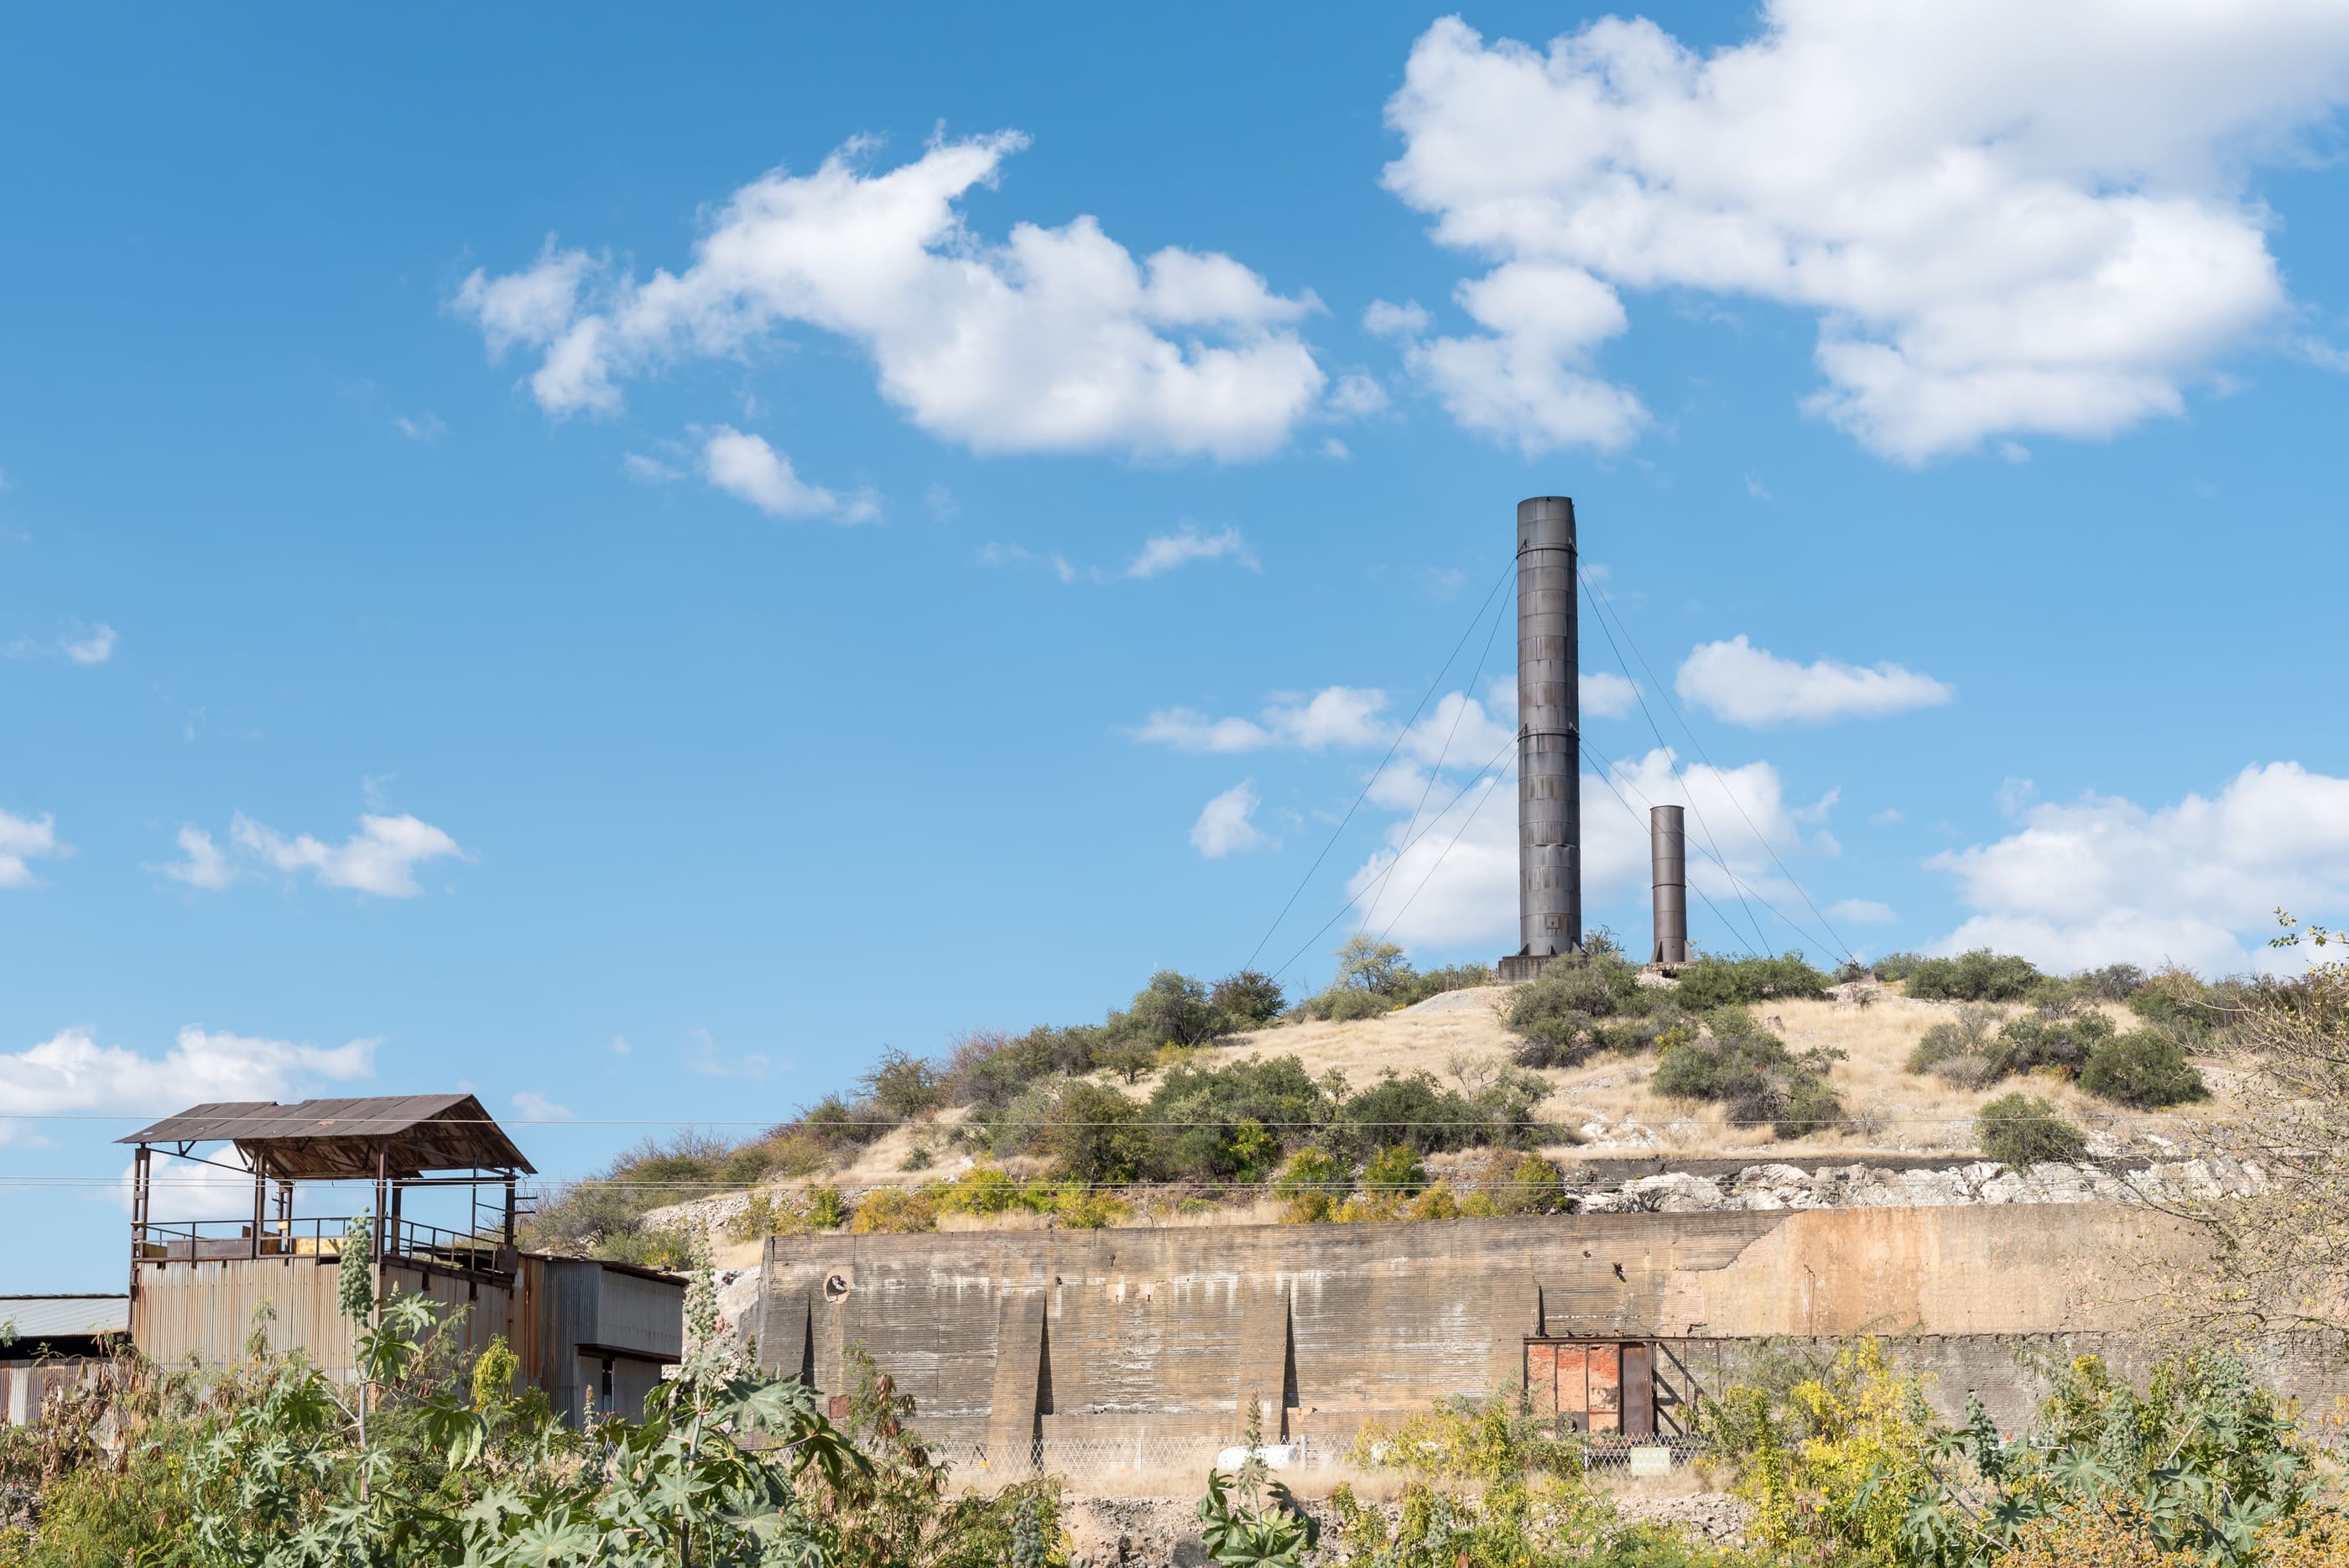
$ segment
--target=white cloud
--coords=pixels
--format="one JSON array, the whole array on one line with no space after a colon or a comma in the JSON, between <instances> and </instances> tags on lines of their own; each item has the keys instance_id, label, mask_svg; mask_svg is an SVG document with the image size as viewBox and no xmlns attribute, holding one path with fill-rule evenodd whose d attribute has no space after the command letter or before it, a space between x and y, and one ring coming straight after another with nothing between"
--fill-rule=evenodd
<instances>
[{"instance_id":1,"label":"white cloud","mask_svg":"<svg viewBox=\"0 0 2349 1568\"><path fill-rule=\"evenodd\" d=\"M2195 794L2150 810L2124 798L2089 794L2071 803L2040 803L2022 808L2023 827L1996 842L1935 856L1927 866L1951 873L1971 916L1932 947L1945 952L1987 944L2061 971L2124 961L2150 965L2169 959L2210 974L2275 962L2260 944L2272 929L2271 911L2278 906L2302 910L2338 906L2349 898L2349 780L2310 772L2295 763L2248 766L2210 799Z\"/></svg>"},{"instance_id":2,"label":"white cloud","mask_svg":"<svg viewBox=\"0 0 2349 1568\"><path fill-rule=\"evenodd\" d=\"M1871 815L1867 820L1870 824L1876 826L1888 826L1905 822L1905 814L1897 808L1888 807Z\"/></svg>"},{"instance_id":3,"label":"white cloud","mask_svg":"<svg viewBox=\"0 0 2349 1568\"><path fill-rule=\"evenodd\" d=\"M764 438L721 425L707 440L702 450L703 472L712 485L776 517L824 517L851 524L872 520L878 515L877 502L867 493L844 500L830 490L801 481L788 457L776 452Z\"/></svg>"},{"instance_id":4,"label":"white cloud","mask_svg":"<svg viewBox=\"0 0 2349 1568\"><path fill-rule=\"evenodd\" d=\"M290 873L307 870L322 884L388 898L415 897L423 891L413 872L418 866L440 858L470 858L450 834L410 815L361 815L358 831L339 845L330 845L305 833L290 838L238 813L232 825L231 842L274 869Z\"/></svg>"},{"instance_id":5,"label":"white cloud","mask_svg":"<svg viewBox=\"0 0 2349 1568\"><path fill-rule=\"evenodd\" d=\"M683 472L673 464L647 454L630 452L623 455L621 462L622 472L632 480L647 483L665 483L674 482L684 477Z\"/></svg>"},{"instance_id":6,"label":"white cloud","mask_svg":"<svg viewBox=\"0 0 2349 1568\"><path fill-rule=\"evenodd\" d=\"M1141 740L1192 752L1238 753L1277 746L1291 746L1309 751L1383 743L1392 739L1394 729L1381 719L1387 700L1381 691L1332 686L1309 696L1275 693L1256 721L1232 717L1214 720L1194 709L1177 708L1153 712L1135 735Z\"/></svg>"},{"instance_id":7,"label":"white cloud","mask_svg":"<svg viewBox=\"0 0 2349 1568\"><path fill-rule=\"evenodd\" d=\"M631 1053L632 1047L624 1035L616 1034L611 1044L611 1049L616 1054L626 1055Z\"/></svg>"},{"instance_id":8,"label":"white cloud","mask_svg":"<svg viewBox=\"0 0 2349 1568\"><path fill-rule=\"evenodd\" d=\"M1795 919L1816 928L1799 895L1778 873L1770 848L1790 858L1805 845L1801 820L1821 815L1827 802L1803 808L1788 804L1776 768L1764 761L1732 768L1680 767L1671 751L1660 748L1638 759L1619 759L1608 775L1582 774L1583 887L1586 909L1637 896L1648 886L1650 861L1647 815L1650 805L1691 806L1689 872L1692 884L1735 921L1744 922L1738 889L1766 898ZM1373 934L1391 926L1393 939L1413 948L1449 950L1475 944L1509 951L1516 946L1517 860L1514 759L1447 810L1444 808L1488 755L1468 754L1436 784L1429 809L1440 815L1413 821L1403 814L1418 798L1417 789L1375 796L1399 813L1385 831L1386 845L1354 871L1347 890L1363 897L1363 923ZM1752 908L1774 946L1804 940L1757 904ZM1749 925L1724 934L1728 945L1752 941ZM1700 921L1709 914L1701 902L1694 910Z\"/></svg>"},{"instance_id":9,"label":"white cloud","mask_svg":"<svg viewBox=\"0 0 2349 1568\"><path fill-rule=\"evenodd\" d=\"M1214 535L1202 535L1193 524L1184 524L1174 535L1152 536L1123 574L1130 578L1148 578L1195 561L1230 558L1251 570L1260 569L1256 556L1247 549L1237 528L1227 526Z\"/></svg>"},{"instance_id":10,"label":"white cloud","mask_svg":"<svg viewBox=\"0 0 2349 1568\"><path fill-rule=\"evenodd\" d=\"M451 307L479 323L493 356L519 344L543 354L530 385L550 414L616 410L621 379L682 359L741 357L787 326L809 327L848 337L874 360L881 394L925 431L982 452L1110 451L1238 459L1275 451L1315 408L1328 379L1294 328L1318 304L1309 294L1284 297L1230 256L1168 247L1139 261L1085 216L1055 229L1020 222L997 244L969 229L959 203L975 187L992 186L1024 137L1008 133L932 143L918 160L874 173L864 167L870 143L851 143L805 176L772 171L741 187L719 208L685 270L638 279L550 242L533 268L501 277L476 271L459 290Z\"/></svg>"},{"instance_id":11,"label":"white cloud","mask_svg":"<svg viewBox=\"0 0 2349 1568\"><path fill-rule=\"evenodd\" d=\"M1266 846L1270 842L1251 819L1260 802L1250 779L1210 799L1188 834L1191 844L1205 858L1215 859L1235 853L1244 853Z\"/></svg>"},{"instance_id":12,"label":"white cloud","mask_svg":"<svg viewBox=\"0 0 2349 1568\"><path fill-rule=\"evenodd\" d=\"M684 1061L688 1070L701 1075L757 1081L766 1077L776 1069L776 1064L765 1054L751 1053L731 1057L719 1055L712 1034L703 1028L688 1032L693 1042L685 1054Z\"/></svg>"},{"instance_id":13,"label":"white cloud","mask_svg":"<svg viewBox=\"0 0 2349 1568\"><path fill-rule=\"evenodd\" d=\"M62 634L51 641L43 642L28 638L18 638L0 649L7 657L17 659L62 658L73 663L87 666L105 663L111 658L119 640L116 630L105 623L95 623L78 632Z\"/></svg>"},{"instance_id":14,"label":"white cloud","mask_svg":"<svg viewBox=\"0 0 2349 1568\"><path fill-rule=\"evenodd\" d=\"M1604 718L1619 718L1628 715L1638 703L1639 691L1635 683L1622 675L1602 671L1579 673L1578 685L1579 711L1584 715Z\"/></svg>"},{"instance_id":15,"label":"white cloud","mask_svg":"<svg viewBox=\"0 0 2349 1568\"><path fill-rule=\"evenodd\" d=\"M1335 437L1329 437L1324 440L1319 449L1320 453L1323 457L1331 461L1342 462L1350 460L1352 454L1350 447L1343 441Z\"/></svg>"},{"instance_id":16,"label":"white cloud","mask_svg":"<svg viewBox=\"0 0 2349 1568\"><path fill-rule=\"evenodd\" d=\"M428 410L416 417L396 414L392 418L392 425L406 438L425 444L433 444L447 433L448 427L440 418Z\"/></svg>"},{"instance_id":17,"label":"white cloud","mask_svg":"<svg viewBox=\"0 0 2349 1568\"><path fill-rule=\"evenodd\" d=\"M534 1121L553 1121L571 1118L572 1114L569 1109L535 1090L523 1090L512 1095L511 1103L521 1117Z\"/></svg>"},{"instance_id":18,"label":"white cloud","mask_svg":"<svg viewBox=\"0 0 2349 1568\"><path fill-rule=\"evenodd\" d=\"M225 888L237 878L239 870L206 831L188 824L178 830L176 841L185 858L151 868L167 877L200 889L215 890Z\"/></svg>"},{"instance_id":19,"label":"white cloud","mask_svg":"<svg viewBox=\"0 0 2349 1568\"><path fill-rule=\"evenodd\" d=\"M1827 913L1832 919L1852 924L1886 924L1897 922L1898 916L1889 906L1878 901L1857 898L1846 898L1828 907Z\"/></svg>"},{"instance_id":20,"label":"white cloud","mask_svg":"<svg viewBox=\"0 0 2349 1568\"><path fill-rule=\"evenodd\" d=\"M1079 569L1064 556L1057 553L1036 554L1019 545L989 541L979 548L978 558L982 565L992 566L1016 566L1034 564L1046 566L1064 584L1072 583L1080 574Z\"/></svg>"},{"instance_id":21,"label":"white cloud","mask_svg":"<svg viewBox=\"0 0 2349 1568\"><path fill-rule=\"evenodd\" d=\"M38 880L28 863L32 859L62 857L73 853L70 847L57 839L53 817L47 813L36 818L25 818L0 809L0 888L34 886Z\"/></svg>"},{"instance_id":22,"label":"white cloud","mask_svg":"<svg viewBox=\"0 0 2349 1568\"><path fill-rule=\"evenodd\" d=\"M2330 119L2349 91L2349 11L2323 0L2155 8L1994 0L1957 7L1857 0L1775 0L1748 42L1699 55L1649 21L1601 18L1537 51L1516 42L1487 43L1455 17L1436 22L1416 43L1386 116L1406 145L1384 173L1389 190L1433 219L1434 239L1494 264L1460 296L1481 335L1429 340L1413 307L1375 306L1365 326L1396 335L1463 424L1530 451L1568 442L1617 445L1639 428L1639 403L1589 372L1591 348L1623 327L1619 287L1758 298L1816 314L1822 386L1807 405L1878 452L1910 462L2018 432L2094 438L2182 408L2184 388L2285 310L2288 297L2264 238L2269 215L2246 192L2253 165L2295 159L2294 136Z\"/></svg>"},{"instance_id":23,"label":"white cloud","mask_svg":"<svg viewBox=\"0 0 2349 1568\"><path fill-rule=\"evenodd\" d=\"M100 622L81 637L62 639L58 647L67 659L77 664L90 665L104 663L111 657L117 644L117 634L110 626Z\"/></svg>"},{"instance_id":24,"label":"white cloud","mask_svg":"<svg viewBox=\"0 0 2349 1568\"><path fill-rule=\"evenodd\" d=\"M926 488L925 494L926 505L935 519L942 523L950 522L958 515L960 508L950 489L943 483L932 483Z\"/></svg>"},{"instance_id":25,"label":"white cloud","mask_svg":"<svg viewBox=\"0 0 2349 1568\"><path fill-rule=\"evenodd\" d=\"M334 1049L188 1027L179 1030L172 1047L159 1060L119 1046L99 1044L88 1028L68 1028L21 1052L0 1054L0 1106L20 1115L113 1114L134 1115L163 1114L204 1102L300 1098L323 1082L344 1082L371 1075L378 1040L359 1040ZM22 1127L0 1117L0 1143Z\"/></svg>"},{"instance_id":26,"label":"white cloud","mask_svg":"<svg viewBox=\"0 0 2349 1568\"><path fill-rule=\"evenodd\" d=\"M1950 702L1955 696L1954 687L1889 662L1861 668L1825 659L1803 666L1754 648L1742 633L1730 640L1697 645L1681 666L1674 683L1681 695L1729 722L1756 728L1785 723L1816 724L1854 718L1878 718Z\"/></svg>"},{"instance_id":27,"label":"white cloud","mask_svg":"<svg viewBox=\"0 0 2349 1568\"><path fill-rule=\"evenodd\" d=\"M1391 402L1384 388L1374 377L1360 372L1352 372L1342 376L1326 401L1331 411L1342 417L1361 418L1385 410Z\"/></svg>"},{"instance_id":28,"label":"white cloud","mask_svg":"<svg viewBox=\"0 0 2349 1568\"><path fill-rule=\"evenodd\" d=\"M1431 314L1414 301L1399 305L1380 299L1366 308L1363 317L1363 328L1372 336L1402 340L1415 339L1424 336L1432 325Z\"/></svg>"}]
</instances>

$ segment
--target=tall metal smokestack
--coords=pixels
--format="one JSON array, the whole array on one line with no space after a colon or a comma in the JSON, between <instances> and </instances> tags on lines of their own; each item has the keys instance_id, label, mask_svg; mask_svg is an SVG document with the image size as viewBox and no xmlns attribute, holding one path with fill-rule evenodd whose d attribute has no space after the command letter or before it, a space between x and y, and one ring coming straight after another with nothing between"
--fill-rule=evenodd
<instances>
[{"instance_id":1,"label":"tall metal smokestack","mask_svg":"<svg viewBox=\"0 0 2349 1568\"><path fill-rule=\"evenodd\" d=\"M1577 583L1575 517L1570 498L1554 496L1526 499L1517 507L1518 622L1518 727L1521 947L1515 965L1503 961L1503 979L1530 978L1547 959L1581 945Z\"/></svg>"},{"instance_id":2,"label":"tall metal smokestack","mask_svg":"<svg viewBox=\"0 0 2349 1568\"><path fill-rule=\"evenodd\" d=\"M1675 966L1688 961L1684 809L1679 805L1656 805L1651 811L1652 911L1654 940L1650 962Z\"/></svg>"}]
</instances>

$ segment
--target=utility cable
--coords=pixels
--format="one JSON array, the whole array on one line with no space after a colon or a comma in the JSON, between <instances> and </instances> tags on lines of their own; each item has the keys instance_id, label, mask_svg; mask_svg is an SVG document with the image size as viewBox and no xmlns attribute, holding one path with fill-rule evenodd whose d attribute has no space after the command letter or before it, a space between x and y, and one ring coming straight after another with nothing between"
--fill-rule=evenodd
<instances>
[{"instance_id":1,"label":"utility cable","mask_svg":"<svg viewBox=\"0 0 2349 1568\"><path fill-rule=\"evenodd\" d=\"M1744 888L1719 848L1702 811L1695 800L1695 792L1692 789L1684 789L1690 810L1695 815L1700 834L1713 857L1727 874L1757 940L1775 959L1775 950L1763 934L1761 926L1745 899ZM1647 705L1643 691L1637 680L1633 677L1604 615L1597 616L1602 630L1623 671L1627 683L1631 686L1634 696L1656 739L1659 749L1667 753L1668 767L1670 748ZM1588 575L1578 563L1577 569L1583 589L1585 598L1590 602L1594 612L1599 611L1595 590ZM1723 785L1723 793L1730 794L1734 805L1733 794ZM1719 778L1719 771L1713 768L1714 777ZM1630 640L1627 630L1624 639Z\"/></svg>"},{"instance_id":2,"label":"utility cable","mask_svg":"<svg viewBox=\"0 0 2349 1568\"><path fill-rule=\"evenodd\" d=\"M1602 591L1586 578L1586 587L1602 608L1602 629L1607 616L1612 616L1628 644L1652 682L1656 683L1660 695L1696 749L1700 757L1718 778L1722 771L1711 760L1692 727L1655 677L1636 642ZM1732 804L1754 836L1762 844L1776 867L1796 890L1826 931L1832 942L1831 951L1840 950L1847 961L1857 961L1850 950L1834 931L1831 924L1811 898L1800 881L1785 864L1768 839L1744 813L1733 792L1723 789Z\"/></svg>"},{"instance_id":3,"label":"utility cable","mask_svg":"<svg viewBox=\"0 0 2349 1568\"><path fill-rule=\"evenodd\" d=\"M1514 556L1495 583L1433 680L1396 736L1385 757L1366 781L1360 793L1252 952L1242 969L1250 968L1328 856L1409 732L1412 724L1444 681L1444 678L1483 618L1484 612L1516 566Z\"/></svg>"}]
</instances>

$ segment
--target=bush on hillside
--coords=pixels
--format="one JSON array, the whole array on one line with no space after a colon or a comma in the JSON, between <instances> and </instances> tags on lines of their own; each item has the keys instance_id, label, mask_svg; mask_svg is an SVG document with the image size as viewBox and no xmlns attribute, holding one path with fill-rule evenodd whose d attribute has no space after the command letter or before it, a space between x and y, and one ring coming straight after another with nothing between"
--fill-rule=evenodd
<instances>
[{"instance_id":1,"label":"bush on hillside","mask_svg":"<svg viewBox=\"0 0 2349 1568\"><path fill-rule=\"evenodd\" d=\"M1332 988L1307 1003L1309 1015L1335 1022L1355 1022L1385 1015L1399 1004L1381 993L1359 988Z\"/></svg>"},{"instance_id":2,"label":"bush on hillside","mask_svg":"<svg viewBox=\"0 0 2349 1568\"><path fill-rule=\"evenodd\" d=\"M1151 1134L1142 1125L1143 1108L1121 1092L1079 1079L1063 1084L1028 1147L1054 1159L1059 1168L1072 1179L1089 1184L1129 1182L1144 1174L1153 1155Z\"/></svg>"},{"instance_id":3,"label":"bush on hillside","mask_svg":"<svg viewBox=\"0 0 2349 1568\"><path fill-rule=\"evenodd\" d=\"M1358 1153L1402 1142L1423 1153L1449 1152L1489 1143L1520 1146L1532 1140L1533 1110L1552 1093L1548 1085L1532 1074L1507 1072L1472 1096L1442 1086L1424 1071L1401 1076L1390 1069L1375 1085L1344 1100L1339 1110L1342 1146Z\"/></svg>"},{"instance_id":4,"label":"bush on hillside","mask_svg":"<svg viewBox=\"0 0 2349 1568\"><path fill-rule=\"evenodd\" d=\"M1923 1033L1906 1062L1908 1071L1918 1074L1931 1073L1961 1089L1978 1089L1996 1081L2004 1069L1993 1059L1995 1014L1990 1008L1969 1004L1959 1009L1956 1018L1933 1024Z\"/></svg>"},{"instance_id":5,"label":"bush on hillside","mask_svg":"<svg viewBox=\"0 0 2349 1568\"><path fill-rule=\"evenodd\" d=\"M1828 993L1829 977L1808 964L1798 950L1774 957L1748 956L1733 960L1706 954L1678 971L1677 998L1681 1006L1698 1012L1724 1004L1826 998Z\"/></svg>"},{"instance_id":6,"label":"bush on hillside","mask_svg":"<svg viewBox=\"0 0 2349 1568\"><path fill-rule=\"evenodd\" d=\"M874 1066L856 1081L864 1096L887 1116L900 1123L933 1113L948 1103L947 1076L930 1063L885 1044Z\"/></svg>"},{"instance_id":7,"label":"bush on hillside","mask_svg":"<svg viewBox=\"0 0 2349 1568\"><path fill-rule=\"evenodd\" d=\"M1572 1066L1602 1049L1635 1050L1648 1046L1684 1021L1667 990L1640 986L1636 968L1625 961L1602 931L1579 952L1562 955L1549 961L1535 980L1515 989L1503 1020L1522 1040L1514 1056L1520 1066L1530 1067Z\"/></svg>"},{"instance_id":8,"label":"bush on hillside","mask_svg":"<svg viewBox=\"0 0 2349 1568\"><path fill-rule=\"evenodd\" d=\"M1464 964L1422 972L1413 967L1401 945L1356 933L1337 951L1338 970L1330 988L1303 1005L1307 1016L1345 1022L1377 1016L1448 991L1494 983L1493 971L1481 965Z\"/></svg>"},{"instance_id":9,"label":"bush on hillside","mask_svg":"<svg viewBox=\"0 0 2349 1568\"><path fill-rule=\"evenodd\" d=\"M1288 1005L1281 986L1272 977L1252 970L1241 970L1216 981L1209 996L1210 1004L1238 1027L1261 1027L1278 1018Z\"/></svg>"},{"instance_id":10,"label":"bush on hillside","mask_svg":"<svg viewBox=\"0 0 2349 1568\"><path fill-rule=\"evenodd\" d=\"M1330 1087L1314 1079L1294 1054L1267 1059L1258 1056L1215 1066L1177 1065L1169 1069L1155 1086L1146 1107L1154 1145L1151 1165L1163 1174L1208 1176L1229 1179L1257 1179L1281 1149L1295 1147L1334 1119Z\"/></svg>"},{"instance_id":11,"label":"bush on hillside","mask_svg":"<svg viewBox=\"0 0 2349 1568\"><path fill-rule=\"evenodd\" d=\"M2028 961L2017 955L1993 953L1989 948L1978 948L1951 958L1918 959L1908 970L1908 994L1918 999L1970 1002L2008 1002L2024 1000L2047 978Z\"/></svg>"},{"instance_id":12,"label":"bush on hillside","mask_svg":"<svg viewBox=\"0 0 2349 1568\"><path fill-rule=\"evenodd\" d=\"M2086 1138L2080 1129L2062 1117L2048 1101L2016 1091L1986 1103L1976 1115L1976 1132L1979 1144L1985 1157L2023 1171L2043 1162L2078 1162L2086 1153Z\"/></svg>"},{"instance_id":13,"label":"bush on hillside","mask_svg":"<svg viewBox=\"0 0 2349 1568\"><path fill-rule=\"evenodd\" d=\"M1720 1103L1733 1125L1772 1125L1776 1137L1787 1138L1829 1130L1844 1119L1840 1098L1826 1076L1831 1054L1814 1051L1796 1057L1775 1035L1754 1030L1675 1043L1661 1052L1649 1085L1658 1095Z\"/></svg>"},{"instance_id":14,"label":"bush on hillside","mask_svg":"<svg viewBox=\"0 0 2349 1568\"><path fill-rule=\"evenodd\" d=\"M2075 972L2064 982L2067 992L2083 1000L2116 1002L2126 1002L2147 984L2147 977L2137 965L2122 962Z\"/></svg>"},{"instance_id":15,"label":"bush on hillside","mask_svg":"<svg viewBox=\"0 0 2349 1568\"><path fill-rule=\"evenodd\" d=\"M882 1188L867 1193L856 1203L848 1229L854 1234L927 1232L936 1230L936 1202L927 1192L905 1188Z\"/></svg>"},{"instance_id":16,"label":"bush on hillside","mask_svg":"<svg viewBox=\"0 0 2349 1568\"><path fill-rule=\"evenodd\" d=\"M2207 1043L2230 1015L2226 1003L2235 998L2222 995L2221 988L2207 985L2193 972L2170 965L2154 974L2127 999L2130 1009L2143 1022L2190 1049Z\"/></svg>"},{"instance_id":17,"label":"bush on hillside","mask_svg":"<svg viewBox=\"0 0 2349 1568\"><path fill-rule=\"evenodd\" d=\"M2044 1068L2055 1070L2067 1078L2077 1078L2092 1054L2113 1040L2117 1031L2109 1018L2099 1010L2071 1012L2059 1008L2043 1008L2034 1013L2012 1019L2002 1025L1987 1053L2002 1076Z\"/></svg>"},{"instance_id":18,"label":"bush on hillside","mask_svg":"<svg viewBox=\"0 0 2349 1568\"><path fill-rule=\"evenodd\" d=\"M2176 1040L2147 1031L2137 1031L2107 1042L2094 1051L2081 1071L2080 1083L2085 1091L2138 1109L2153 1109L2209 1098L2209 1090Z\"/></svg>"},{"instance_id":19,"label":"bush on hillside","mask_svg":"<svg viewBox=\"0 0 2349 1568\"><path fill-rule=\"evenodd\" d=\"M1919 965L1925 961L1923 955L1909 951L1899 951L1884 955L1874 961L1868 968L1878 980L1889 983L1897 983L1911 977Z\"/></svg>"},{"instance_id":20,"label":"bush on hillside","mask_svg":"<svg viewBox=\"0 0 2349 1568\"><path fill-rule=\"evenodd\" d=\"M1298 1150L1288 1162L1271 1188L1273 1197L1282 1205L1281 1220L1288 1223L1308 1223L1326 1221L1351 1187L1345 1168L1328 1150L1310 1146Z\"/></svg>"}]
</instances>

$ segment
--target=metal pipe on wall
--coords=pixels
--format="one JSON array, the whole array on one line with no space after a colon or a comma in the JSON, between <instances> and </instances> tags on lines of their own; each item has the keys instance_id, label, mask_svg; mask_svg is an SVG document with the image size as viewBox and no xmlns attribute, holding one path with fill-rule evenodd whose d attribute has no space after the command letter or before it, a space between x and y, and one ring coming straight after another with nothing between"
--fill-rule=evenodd
<instances>
[{"instance_id":1,"label":"metal pipe on wall","mask_svg":"<svg viewBox=\"0 0 2349 1568\"><path fill-rule=\"evenodd\" d=\"M1517 673L1521 956L1541 959L1580 948L1578 617L1575 516L1570 497L1549 496L1524 499L1517 507L1518 670Z\"/></svg>"},{"instance_id":2,"label":"metal pipe on wall","mask_svg":"<svg viewBox=\"0 0 2349 1568\"><path fill-rule=\"evenodd\" d=\"M1678 805L1656 805L1651 811L1652 911L1654 940L1650 962L1661 964L1677 964L1688 962L1684 809Z\"/></svg>"}]
</instances>

